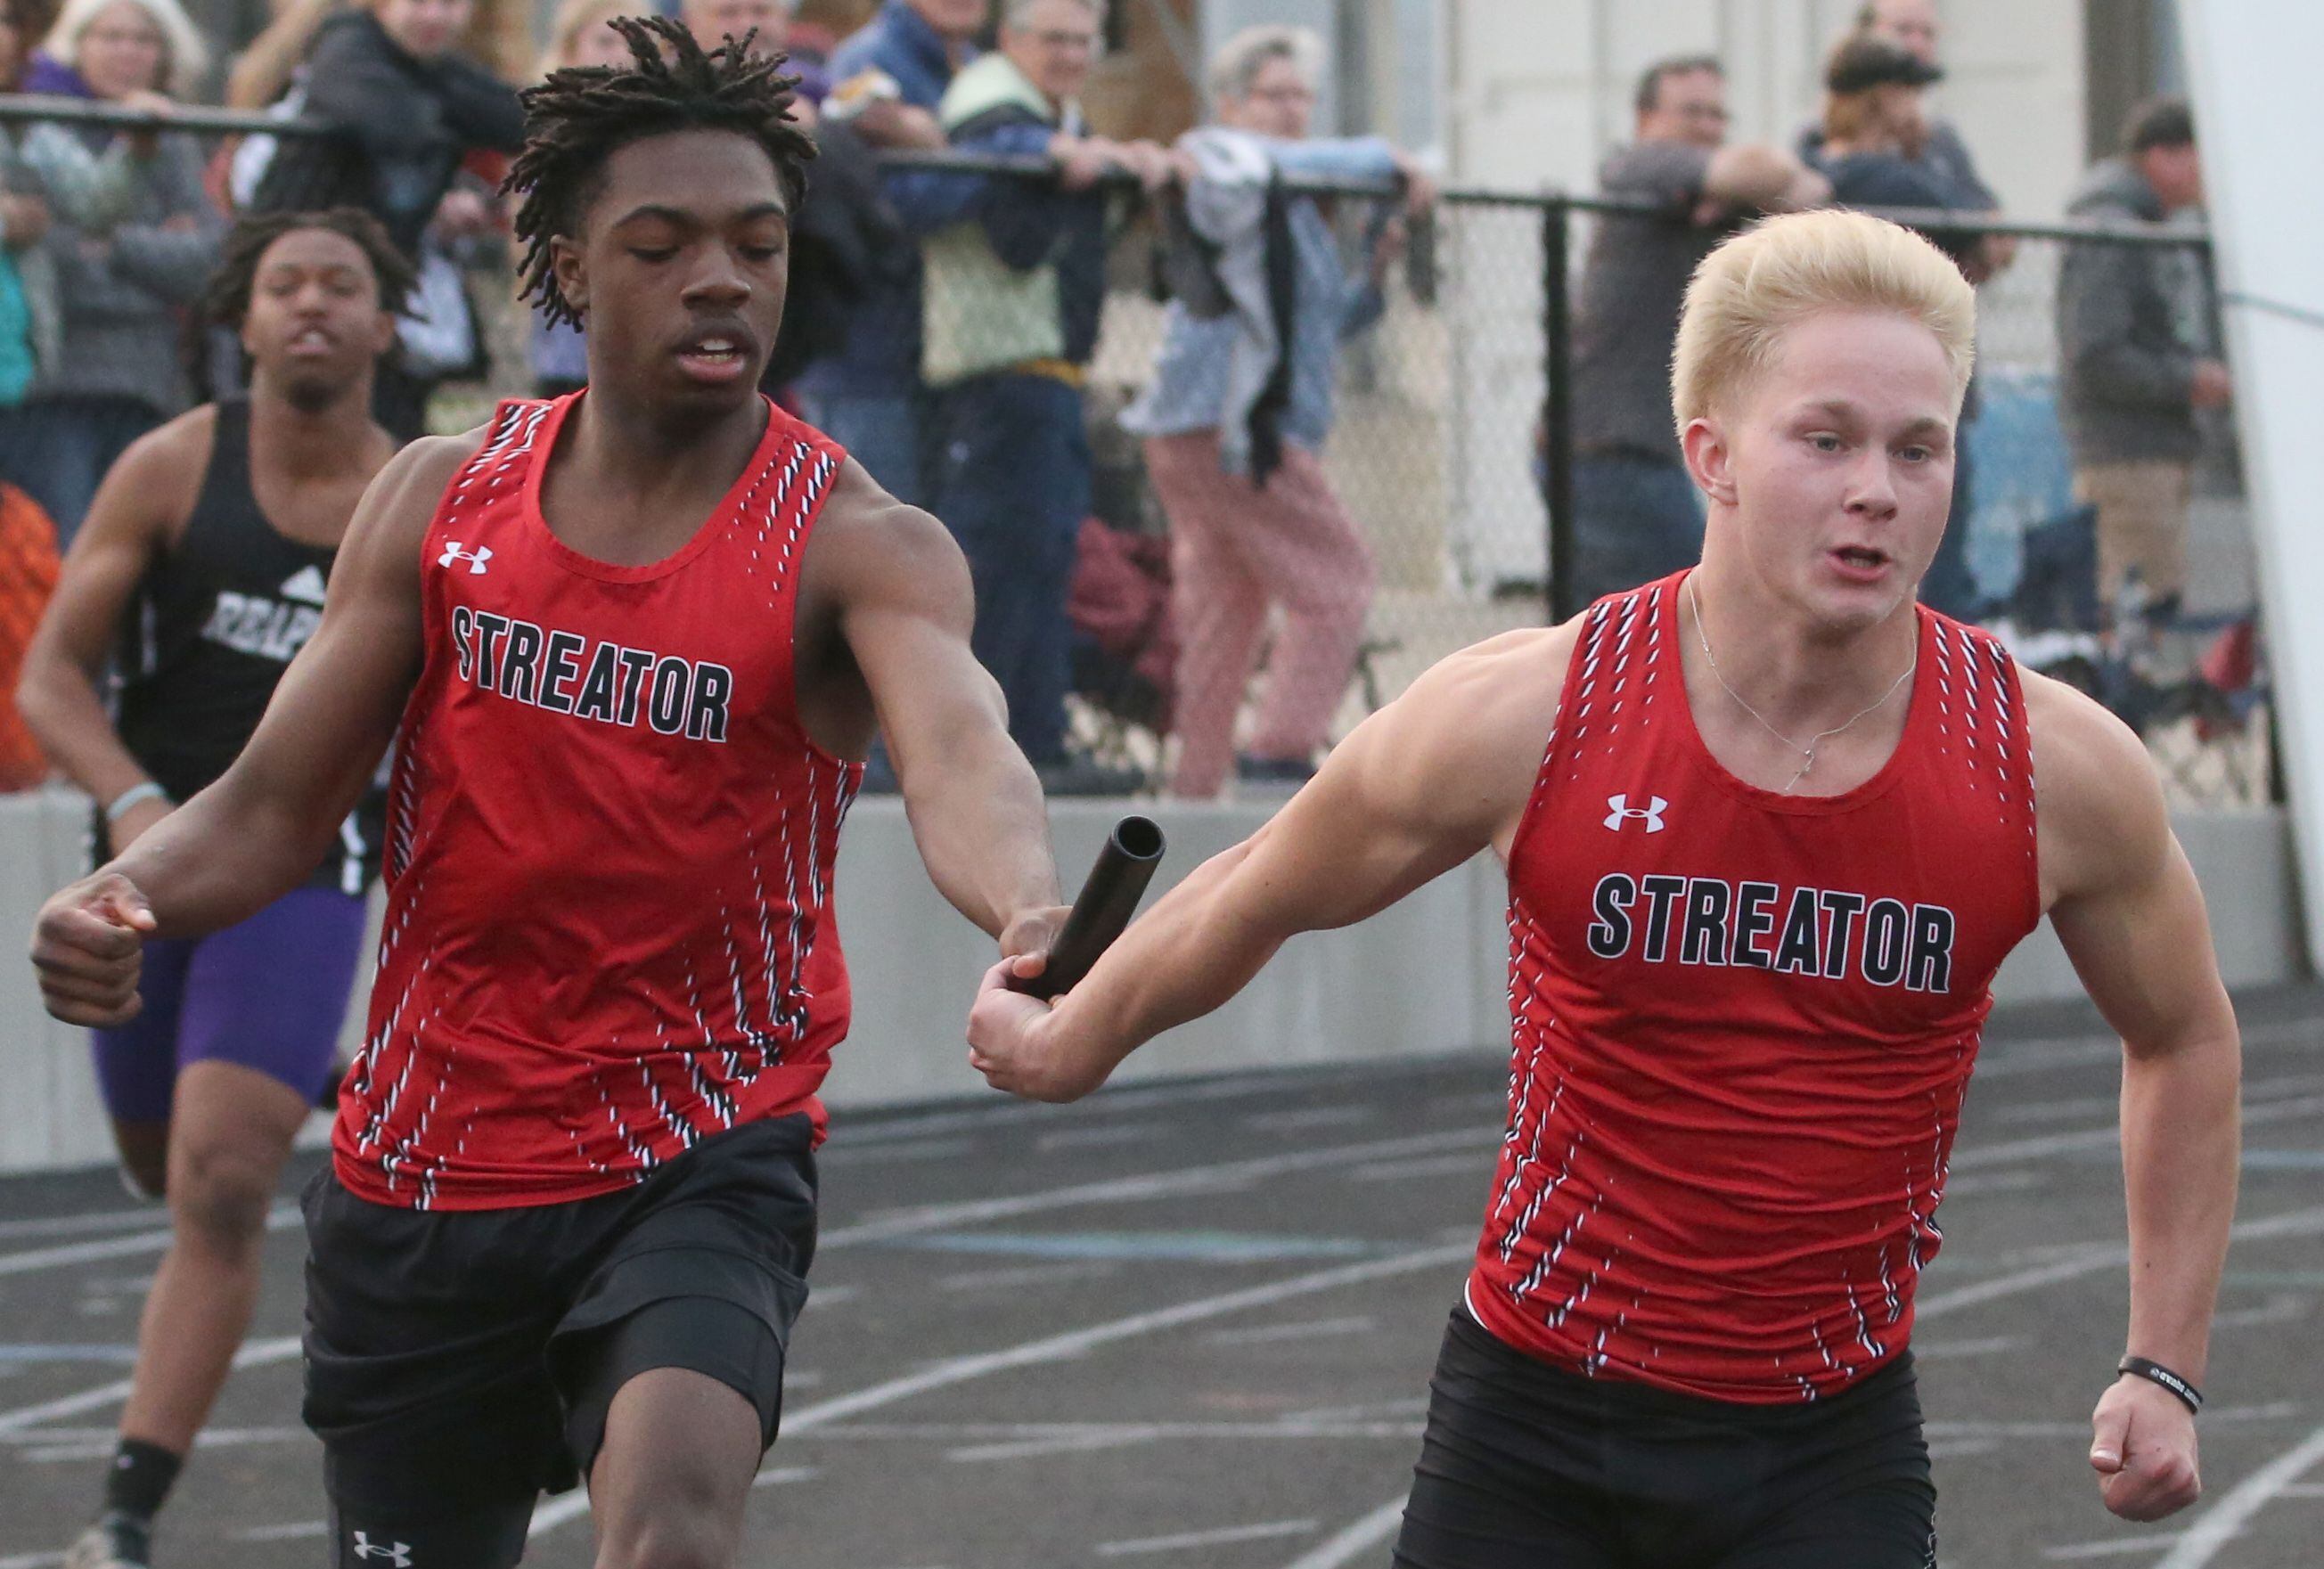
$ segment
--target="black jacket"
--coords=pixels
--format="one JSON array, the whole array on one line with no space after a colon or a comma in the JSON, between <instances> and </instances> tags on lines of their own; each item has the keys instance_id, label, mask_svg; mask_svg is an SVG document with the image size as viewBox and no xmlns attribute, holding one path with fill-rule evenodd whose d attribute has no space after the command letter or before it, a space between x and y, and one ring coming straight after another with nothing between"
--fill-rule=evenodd
<instances>
[{"instance_id":1,"label":"black jacket","mask_svg":"<svg viewBox=\"0 0 2324 1569\"><path fill-rule=\"evenodd\" d=\"M2063 422L2078 457L2085 463L2144 459L2192 460L2201 441L2190 395L2194 366L2207 346L2210 291L2208 269L2200 248L2078 241L2068 245L2058 276L2057 309ZM2093 167L2069 204L2073 217L2162 225L2165 214L2148 182L2127 162L2114 158Z\"/></svg>"},{"instance_id":2,"label":"black jacket","mask_svg":"<svg viewBox=\"0 0 2324 1569\"><path fill-rule=\"evenodd\" d=\"M339 139L286 138L255 191L251 206L257 211L303 209L342 204L362 207L377 216L407 254L416 254L420 238L467 152L479 147L513 152L523 142L523 115L515 90L468 59L449 55L425 62L402 51L371 14L358 10L326 23L310 51L304 85L306 117L328 123L345 134Z\"/></svg>"}]
</instances>

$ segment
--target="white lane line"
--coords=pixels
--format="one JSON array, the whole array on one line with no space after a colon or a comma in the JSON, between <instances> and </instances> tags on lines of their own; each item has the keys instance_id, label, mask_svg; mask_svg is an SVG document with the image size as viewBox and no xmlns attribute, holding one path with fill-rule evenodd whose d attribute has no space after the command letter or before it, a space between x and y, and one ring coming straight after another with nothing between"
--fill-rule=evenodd
<instances>
[{"instance_id":1,"label":"white lane line","mask_svg":"<svg viewBox=\"0 0 2324 1569\"><path fill-rule=\"evenodd\" d=\"M2300 1442L2236 1485L2193 1521L2154 1569L2204 1569L2266 1506L2324 1459L2324 1426L2319 1426Z\"/></svg>"},{"instance_id":2,"label":"white lane line","mask_svg":"<svg viewBox=\"0 0 2324 1569\"><path fill-rule=\"evenodd\" d=\"M2010 1164L2088 1149L2108 1149L2119 1145L2119 1129L2111 1125L2102 1128L2011 1140L1955 1151L1952 1162L1953 1169ZM2309 1095L2285 1100L2245 1104L2241 1121L2245 1128L2304 1119L2324 1112L2324 1095Z\"/></svg>"},{"instance_id":3,"label":"white lane line","mask_svg":"<svg viewBox=\"0 0 2324 1569\"><path fill-rule=\"evenodd\" d=\"M752 1484L753 1489L761 1489L810 1480L820 1473L820 1468L810 1466L792 1466L769 1469L761 1472L755 1477Z\"/></svg>"},{"instance_id":4,"label":"white lane line","mask_svg":"<svg viewBox=\"0 0 2324 1569\"><path fill-rule=\"evenodd\" d=\"M1481 1158L1482 1150L1396 1161L1377 1162L1356 1168L1346 1174L1348 1180L1357 1182L1402 1181L1443 1176L1470 1176L1482 1182L1490 1169Z\"/></svg>"},{"instance_id":5,"label":"white lane line","mask_svg":"<svg viewBox=\"0 0 2324 1569\"><path fill-rule=\"evenodd\" d=\"M2295 1294L2278 1294L2263 1306L2214 1314L2212 1329L2297 1322L2311 1315L2316 1306L2312 1298Z\"/></svg>"},{"instance_id":6,"label":"white lane line","mask_svg":"<svg viewBox=\"0 0 2324 1569\"><path fill-rule=\"evenodd\" d=\"M785 1417L783 1431L795 1435L937 1389L950 1388L997 1373L1078 1357L1098 1347L1333 1289L1447 1267L1473 1256L1473 1247L1464 1244L1428 1248L1317 1271L1040 1338L1000 1351L946 1359L922 1370L845 1396L827 1399ZM529 1535L536 1537L587 1511L586 1498L577 1493L548 1501L536 1509Z\"/></svg>"},{"instance_id":7,"label":"white lane line","mask_svg":"<svg viewBox=\"0 0 2324 1569\"><path fill-rule=\"evenodd\" d=\"M1483 1129L1363 1142L1083 1183L1001 1198L914 1206L822 1233L818 1251L1074 1206L1182 1196L1309 1169L1339 1168L1349 1162L1443 1152L1456 1148L1483 1150L1498 1144L1498 1136ZM127 1397L128 1381L117 1380L68 1397L0 1414L0 1435L49 1419L96 1408ZM834 1285L814 1290L809 1303L826 1309L858 1293L858 1288ZM287 1352L245 1362L254 1349L247 1345L235 1364L239 1367L297 1355L298 1342L290 1340ZM269 1225L299 1223L298 1208L285 1204L270 1214ZM167 1231L143 1239L155 1251L168 1243ZM8 1259L0 1256L0 1273L8 1273ZM113 1249L129 1238L95 1246Z\"/></svg>"},{"instance_id":8,"label":"white lane line","mask_svg":"<svg viewBox=\"0 0 2324 1569\"><path fill-rule=\"evenodd\" d=\"M1285 1569L1339 1569L1391 1537L1400 1526L1406 1500L1403 1494L1359 1518L1290 1564Z\"/></svg>"},{"instance_id":9,"label":"white lane line","mask_svg":"<svg viewBox=\"0 0 2324 1569\"><path fill-rule=\"evenodd\" d=\"M2096 1063L2118 1062L2122 1052L2118 1038L2095 1033L2088 1035L2058 1037L1997 1043L1992 1061L1980 1060L1975 1070L1978 1082ZM2247 1027L2240 1031L2240 1042L2246 1053L2279 1048L2310 1046L2324 1040L2324 1033L2314 1021L2294 1020Z\"/></svg>"},{"instance_id":10,"label":"white lane line","mask_svg":"<svg viewBox=\"0 0 2324 1569\"><path fill-rule=\"evenodd\" d=\"M1445 1153L1453 1149L1487 1150L1499 1145L1498 1130L1476 1129L1322 1148L1274 1156L1231 1160L1106 1179L1000 1198L912 1206L823 1233L818 1251L974 1224L1061 1208L1147 1200L1203 1193L1296 1172L1414 1155Z\"/></svg>"},{"instance_id":11,"label":"white lane line","mask_svg":"<svg viewBox=\"0 0 2324 1569\"><path fill-rule=\"evenodd\" d=\"M74 1264L163 1251L173 1234L165 1227L103 1241L59 1245L0 1255L0 1278ZM287 1202L275 1204L268 1213L265 1224L268 1231L282 1231L301 1223L298 1205Z\"/></svg>"},{"instance_id":12,"label":"white lane line","mask_svg":"<svg viewBox=\"0 0 2324 1569\"><path fill-rule=\"evenodd\" d=\"M2006 1335L1959 1341L1914 1341L1912 1349L1916 1361L1951 1358L1978 1357L2001 1353L2017 1349L2024 1343L2024 1337Z\"/></svg>"},{"instance_id":13,"label":"white lane line","mask_svg":"<svg viewBox=\"0 0 2324 1569\"><path fill-rule=\"evenodd\" d=\"M165 1208L158 1202L131 1209L85 1213L77 1214L0 1221L0 1239L78 1234L81 1232L149 1227L166 1215Z\"/></svg>"},{"instance_id":14,"label":"white lane line","mask_svg":"<svg viewBox=\"0 0 2324 1569\"><path fill-rule=\"evenodd\" d=\"M1186 1550L1191 1548L1309 1534L1317 1527L1318 1522L1311 1518L1259 1523L1158 1537L1100 1543L1094 1549L1102 1557Z\"/></svg>"},{"instance_id":15,"label":"white lane line","mask_svg":"<svg viewBox=\"0 0 2324 1569\"><path fill-rule=\"evenodd\" d=\"M1920 1297L1914 1308L1916 1320L1922 1320L2108 1269L2128 1266L2127 1244L2090 1244L2055 1262ZM2324 1206L2316 1206L2236 1224L2230 1231L2231 1241L2249 1241L2324 1232Z\"/></svg>"},{"instance_id":16,"label":"white lane line","mask_svg":"<svg viewBox=\"0 0 2324 1569\"><path fill-rule=\"evenodd\" d=\"M1084 1260L954 1273L936 1277L933 1283L940 1289L949 1291L973 1291L1111 1277L1120 1274L1122 1266L1118 1261Z\"/></svg>"},{"instance_id":17,"label":"white lane line","mask_svg":"<svg viewBox=\"0 0 2324 1569\"><path fill-rule=\"evenodd\" d=\"M1241 1120L1241 1125L1249 1131L1278 1133L1320 1128L1346 1126L1375 1120L1379 1113L1376 1106L1361 1103L1249 1114Z\"/></svg>"},{"instance_id":18,"label":"white lane line","mask_svg":"<svg viewBox=\"0 0 2324 1569\"><path fill-rule=\"evenodd\" d=\"M2154 1553L2182 1539L2183 1532L2163 1532L2053 1546L2043 1550L2043 1557L2054 1561L2080 1561L2110 1556L2127 1556Z\"/></svg>"},{"instance_id":19,"label":"white lane line","mask_svg":"<svg viewBox=\"0 0 2324 1569\"><path fill-rule=\"evenodd\" d=\"M6 1556L0 1556L0 1569L51 1569L64 1563L66 1555L63 1551L49 1551Z\"/></svg>"},{"instance_id":20,"label":"white lane line","mask_svg":"<svg viewBox=\"0 0 2324 1569\"><path fill-rule=\"evenodd\" d=\"M125 1399L132 1389L131 1380L124 1379L71 1395L0 1413L0 1434L18 1433L54 1417L96 1409ZM297 1336L247 1342L234 1357L232 1366L240 1369L293 1360L300 1353L300 1340Z\"/></svg>"},{"instance_id":21,"label":"white lane line","mask_svg":"<svg viewBox=\"0 0 2324 1569\"><path fill-rule=\"evenodd\" d=\"M1247 1328L1213 1331L1204 1337L1208 1343L1217 1344L1258 1344L1337 1334L1369 1333L1377 1327L1376 1319L1367 1315Z\"/></svg>"},{"instance_id":22,"label":"white lane line","mask_svg":"<svg viewBox=\"0 0 2324 1569\"><path fill-rule=\"evenodd\" d=\"M236 1539L253 1542L315 1539L327 1536L330 1530L327 1521L300 1521L251 1528L236 1533Z\"/></svg>"},{"instance_id":23,"label":"white lane line","mask_svg":"<svg viewBox=\"0 0 2324 1569\"><path fill-rule=\"evenodd\" d=\"M1111 1147L1125 1144L1155 1141L1176 1131L1169 1123L1133 1122L1083 1128L1064 1129L1038 1135L1034 1141L1036 1149L1047 1150Z\"/></svg>"}]
</instances>

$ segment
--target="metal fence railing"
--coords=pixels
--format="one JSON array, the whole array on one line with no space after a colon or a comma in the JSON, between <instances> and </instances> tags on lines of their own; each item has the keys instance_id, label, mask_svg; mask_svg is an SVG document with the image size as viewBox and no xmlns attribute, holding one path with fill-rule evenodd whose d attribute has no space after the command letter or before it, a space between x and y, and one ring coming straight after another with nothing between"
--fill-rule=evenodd
<instances>
[{"instance_id":1,"label":"metal fence railing","mask_svg":"<svg viewBox=\"0 0 2324 1569\"><path fill-rule=\"evenodd\" d=\"M1598 198L1452 191L1380 275L1379 313L1346 341L1333 374L1334 421L1323 465L1374 555L1379 582L1360 659L1339 718L1343 729L1446 653L1492 634L1572 612L1574 301L1591 226L1646 209ZM2157 226L2002 222L1984 216L1897 213L1923 228L2009 236L2015 256L1980 289L1978 399L1965 438L1974 473L1966 514L1958 517L1987 623L2004 630L2029 665L2064 675L2099 695L2144 734L2180 800L2227 805L2270 798L2273 770L2264 658L2248 659L2256 597L2250 536L2227 420L2209 423L2190 525L2189 588L2180 614L2165 625L2131 624L2090 604L2089 516L2075 506L2073 461L2059 423L2057 272L2071 245L2158 245L2184 263L2190 331L2209 317L2207 235ZM1150 206L1123 196L1111 234L1102 328L1085 385L1101 521L1157 543L1168 529L1120 413L1151 381L1168 309L1157 255L1162 230ZM1124 661L1093 660L1080 682L1078 729L1117 759L1157 771L1168 744ZM216 135L318 134L304 123L189 107L165 120L78 102L0 97L0 123L41 118ZM1383 213L1399 196L1383 186L1292 185L1319 198L1351 276L1366 277ZM471 295L494 349L491 392L524 389L526 326L503 273L473 278ZM935 155L955 172L1021 180L1053 178L1041 164ZM916 338L920 322L890 326Z\"/></svg>"}]
</instances>

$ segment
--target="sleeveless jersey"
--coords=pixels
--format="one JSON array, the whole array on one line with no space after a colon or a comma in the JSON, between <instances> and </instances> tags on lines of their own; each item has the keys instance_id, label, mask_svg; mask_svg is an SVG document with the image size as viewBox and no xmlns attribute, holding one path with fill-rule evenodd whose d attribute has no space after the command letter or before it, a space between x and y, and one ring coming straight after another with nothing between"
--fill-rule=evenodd
<instances>
[{"instance_id":1,"label":"sleeveless jersey","mask_svg":"<svg viewBox=\"0 0 2324 1569\"><path fill-rule=\"evenodd\" d=\"M1935 1214L1996 969L2040 918L2028 732L2015 668L1995 639L1919 609L1919 660L1902 740L1886 765L1859 787L1831 798L1780 795L1743 783L1711 757L1690 715L1679 655L1679 575L1592 606L1566 675L1559 715L1509 857L1513 1050L1507 1133L1466 1297L1472 1315L1508 1344L1568 1369L1737 1403L1810 1400L1852 1384L1906 1346L1918 1275L1941 1243Z\"/></svg>"},{"instance_id":2,"label":"sleeveless jersey","mask_svg":"<svg viewBox=\"0 0 2324 1569\"><path fill-rule=\"evenodd\" d=\"M575 397L502 403L480 451L452 481L426 534L422 553L424 664L402 720L389 804L387 909L364 1048L345 1082L333 1142L337 1176L359 1197L412 1208L472 1209L562 1202L616 1190L722 1129L805 1111L823 1133L818 1088L850 1016L848 983L832 912L831 881L839 833L862 770L819 750L804 731L794 692L793 620L803 555L843 452L777 408L744 471L694 539L660 562L625 568L584 557L555 538L540 513L542 472Z\"/></svg>"},{"instance_id":3,"label":"sleeveless jersey","mask_svg":"<svg viewBox=\"0 0 2324 1569\"><path fill-rule=\"evenodd\" d=\"M250 468L251 415L245 398L217 403L212 452L193 511L177 541L153 562L138 587L122 630L114 723L123 744L173 801L183 802L222 775L249 741L283 672L318 626L336 549L293 540L274 529L255 501ZM374 789L341 826L339 847L319 866L309 884L361 893L379 867L383 792ZM106 844L100 820L95 843Z\"/></svg>"}]
</instances>

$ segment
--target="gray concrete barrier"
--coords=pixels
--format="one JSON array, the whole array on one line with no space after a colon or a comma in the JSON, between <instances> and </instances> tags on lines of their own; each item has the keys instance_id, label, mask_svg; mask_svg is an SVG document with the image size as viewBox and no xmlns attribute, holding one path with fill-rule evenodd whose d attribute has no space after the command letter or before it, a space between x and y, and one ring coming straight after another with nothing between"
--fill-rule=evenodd
<instances>
[{"instance_id":1,"label":"gray concrete barrier","mask_svg":"<svg viewBox=\"0 0 2324 1569\"><path fill-rule=\"evenodd\" d=\"M1498 1049L1506 1043L1506 935L1500 869L1488 857L1465 864L1370 922L1295 940L1231 1006L1150 1046L1124 1066L1122 1080L1244 1068ZM837 880L840 926L855 984L855 1027L837 1053L825 1096L835 1106L861 1106L976 1094L982 1084L966 1066L961 1024L976 981L993 956L990 942L947 907L922 870L899 803L881 798L860 802L850 820ZM41 900L84 867L88 805L77 793L59 791L0 798L0 1172L47 1169L106 1161L112 1151L82 1033L46 1018L23 955ZM2232 986L2280 983L2301 973L2289 832L2280 812L2190 813L2177 825L2209 898L2223 970ZM1171 848L1153 896L1264 821L1271 805L1146 807L1165 824ZM2071 998L2080 988L2046 925L2005 966L1996 990L2002 1002ZM1063 801L1051 808L1061 872L1070 893L1120 809L1118 803ZM350 1050L362 1033L360 998L344 1035Z\"/></svg>"}]
</instances>

